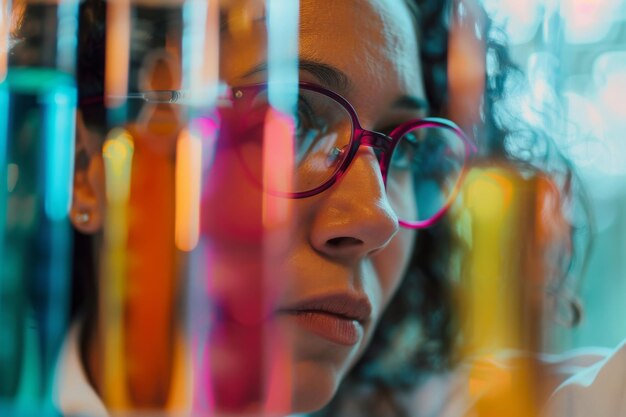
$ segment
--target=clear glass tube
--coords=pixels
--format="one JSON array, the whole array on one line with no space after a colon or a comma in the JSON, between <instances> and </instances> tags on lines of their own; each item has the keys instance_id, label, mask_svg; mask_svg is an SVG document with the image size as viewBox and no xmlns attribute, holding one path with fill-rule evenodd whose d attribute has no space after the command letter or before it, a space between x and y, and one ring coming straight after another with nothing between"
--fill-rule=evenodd
<instances>
[{"instance_id":1,"label":"clear glass tube","mask_svg":"<svg viewBox=\"0 0 626 417\"><path fill-rule=\"evenodd\" d=\"M104 103L107 109L108 134L103 143L107 197L100 275L99 326L103 343L100 384L105 405L114 413L161 411L182 412L188 408L191 388L188 384L188 348L184 318L187 282L187 254L197 243L201 139L191 121L195 114L208 110L217 98L217 43L210 44L210 39L218 40L217 2L212 0L163 1L143 0L112 0L107 3L107 23L105 85Z\"/></svg>"}]
</instances>

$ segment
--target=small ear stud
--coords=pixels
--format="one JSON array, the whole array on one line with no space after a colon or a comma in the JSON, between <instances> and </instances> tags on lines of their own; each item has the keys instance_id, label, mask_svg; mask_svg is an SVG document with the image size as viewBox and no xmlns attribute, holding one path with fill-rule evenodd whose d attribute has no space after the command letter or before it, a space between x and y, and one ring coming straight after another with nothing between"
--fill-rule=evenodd
<instances>
[{"instance_id":1,"label":"small ear stud","mask_svg":"<svg viewBox=\"0 0 626 417\"><path fill-rule=\"evenodd\" d=\"M84 224L90 221L90 216L89 212L85 211L79 211L74 215L74 219L77 224Z\"/></svg>"}]
</instances>

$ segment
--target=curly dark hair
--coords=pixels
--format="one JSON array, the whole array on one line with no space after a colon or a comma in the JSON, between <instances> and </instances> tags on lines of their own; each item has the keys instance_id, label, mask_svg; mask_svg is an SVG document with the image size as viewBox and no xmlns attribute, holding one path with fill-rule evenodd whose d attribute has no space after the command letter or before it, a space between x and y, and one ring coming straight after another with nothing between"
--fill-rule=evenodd
<instances>
[{"instance_id":1,"label":"curly dark hair","mask_svg":"<svg viewBox=\"0 0 626 417\"><path fill-rule=\"evenodd\" d=\"M460 361L457 356L461 327L458 315L459 291L451 274L451 262L455 249L463 250L449 220L444 219L435 226L417 233L414 252L406 275L380 322L368 348L344 380L332 402L317 413L315 417L364 416L408 416L412 414L402 399L431 374L450 370ZM558 151L549 137L530 127L521 120L517 126L505 126L493 109L507 101L507 84L518 81L521 71L510 58L504 35L486 15L482 32L486 35L486 54L492 67L485 76L485 88L481 114L483 126L477 145L484 161L502 161L526 171L546 173L557 182L564 209L569 205L578 204L584 213L583 218L589 219L585 197L571 165ZM446 116L449 95L448 82L448 59L450 18L454 1L406 0L416 22L426 95L434 115ZM573 268L574 249L568 242L569 252L563 256L556 285L563 285ZM527 152L512 151L511 142L517 129L533 139L527 142ZM589 241L582 241L582 258L584 262L589 249ZM576 231L570 223L572 237Z\"/></svg>"}]
</instances>

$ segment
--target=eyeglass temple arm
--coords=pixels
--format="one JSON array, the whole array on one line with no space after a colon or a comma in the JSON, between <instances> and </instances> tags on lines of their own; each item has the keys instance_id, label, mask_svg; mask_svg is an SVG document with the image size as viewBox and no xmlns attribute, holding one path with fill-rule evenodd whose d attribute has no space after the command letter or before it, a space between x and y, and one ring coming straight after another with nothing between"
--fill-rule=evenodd
<instances>
[{"instance_id":1,"label":"eyeglass temple arm","mask_svg":"<svg viewBox=\"0 0 626 417\"><path fill-rule=\"evenodd\" d=\"M151 91L137 92L132 92L122 96L110 95L106 97L116 99L138 99L149 103L160 104L187 104L192 102L192 93L188 90L149 90ZM231 92L224 83L220 83L217 87L218 105L231 98Z\"/></svg>"},{"instance_id":2,"label":"eyeglass temple arm","mask_svg":"<svg viewBox=\"0 0 626 417\"><path fill-rule=\"evenodd\" d=\"M146 102L153 103L179 103L184 101L185 99L186 92L182 90L155 90L151 91L128 93L127 95L119 96L108 96L106 97L117 99L140 99Z\"/></svg>"}]
</instances>

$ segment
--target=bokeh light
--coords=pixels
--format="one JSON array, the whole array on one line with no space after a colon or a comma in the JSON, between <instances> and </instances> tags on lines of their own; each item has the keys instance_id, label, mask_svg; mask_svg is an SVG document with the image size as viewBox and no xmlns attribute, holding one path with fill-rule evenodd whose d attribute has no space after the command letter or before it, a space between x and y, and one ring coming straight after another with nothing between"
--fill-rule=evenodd
<instances>
[{"instance_id":1,"label":"bokeh light","mask_svg":"<svg viewBox=\"0 0 626 417\"><path fill-rule=\"evenodd\" d=\"M486 0L483 2L485 7L498 26L504 29L508 36L509 41L513 44L523 44L532 40L535 36L541 24L542 20L544 4L541 0L515 1Z\"/></svg>"},{"instance_id":2,"label":"bokeh light","mask_svg":"<svg viewBox=\"0 0 626 417\"><path fill-rule=\"evenodd\" d=\"M565 38L570 43L576 43L589 44L600 41L608 35L618 17L623 16L623 0L563 0L561 3L561 14L564 24Z\"/></svg>"},{"instance_id":3,"label":"bokeh light","mask_svg":"<svg viewBox=\"0 0 626 417\"><path fill-rule=\"evenodd\" d=\"M626 210L626 144L623 133L626 128L626 107L623 103L626 91L626 2L622 0L563 0L552 2L528 2L483 0L494 19L497 27L504 31L513 44L511 54L517 64L524 69L528 90L520 89L512 82L505 88L508 100L495 108L498 119L514 131L507 149L516 155L530 159L543 155L550 162L558 152L566 157L581 180L589 200L572 208L571 218L578 227L587 231L580 234L585 241L591 227L595 230L593 251L589 259L575 259L576 269L567 285L572 292L580 290L585 313L583 322L573 331L553 329L553 348L559 351L570 347L596 345L613 347L626 335L626 325L607 323L604 317L626 315L623 300L626 295L626 268L614 254L626 247L623 228ZM539 149L540 143L547 144L546 140L522 134L525 122L555 145L553 150ZM587 204L591 217L580 216L582 204ZM581 267L586 261L589 267L585 272Z\"/></svg>"}]
</instances>

